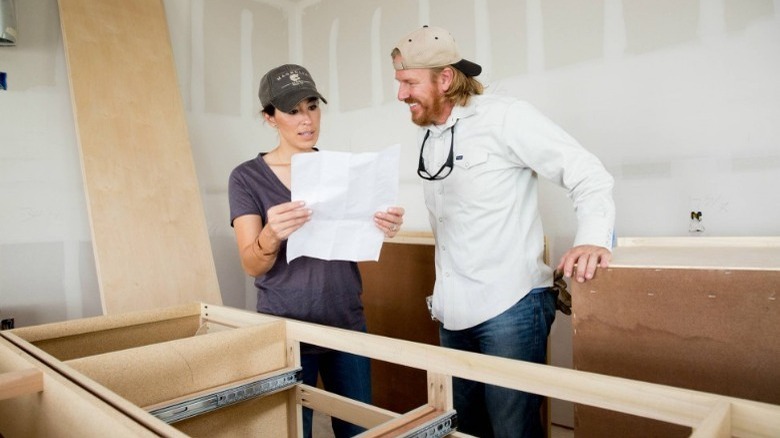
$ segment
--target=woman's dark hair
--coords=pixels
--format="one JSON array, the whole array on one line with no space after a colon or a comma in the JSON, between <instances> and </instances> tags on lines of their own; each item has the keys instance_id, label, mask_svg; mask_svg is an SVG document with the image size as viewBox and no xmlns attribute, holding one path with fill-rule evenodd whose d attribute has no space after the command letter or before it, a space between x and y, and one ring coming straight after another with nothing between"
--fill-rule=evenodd
<instances>
[{"instance_id":1,"label":"woman's dark hair","mask_svg":"<svg viewBox=\"0 0 780 438\"><path fill-rule=\"evenodd\" d=\"M266 114L272 118L275 114L276 108L272 105L274 104L269 104L263 108L261 112ZM318 98L319 97L312 96L307 99L307 102L325 102Z\"/></svg>"}]
</instances>

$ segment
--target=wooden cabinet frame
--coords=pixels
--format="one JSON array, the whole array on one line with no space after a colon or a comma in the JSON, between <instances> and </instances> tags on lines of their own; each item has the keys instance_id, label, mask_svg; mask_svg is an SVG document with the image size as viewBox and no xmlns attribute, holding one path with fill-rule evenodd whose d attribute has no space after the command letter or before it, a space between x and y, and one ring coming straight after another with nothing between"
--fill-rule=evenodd
<instances>
[{"instance_id":1,"label":"wooden cabinet frame","mask_svg":"<svg viewBox=\"0 0 780 438\"><path fill-rule=\"evenodd\" d=\"M5 331L0 336L38 361L43 366L91 393L157 435L174 436L183 433L164 423L118 394L128 392L121 382L108 387L98 382L100 362L117 367L104 374L137 373L139 367L145 367L145 382L129 382L133 385L155 385L155 372L173 371L154 361L160 356L143 357L150 352L180 348L184 355L193 348L187 372L223 376L227 370L208 361L196 364L194 358L211 355L212 360L233 361L239 369L253 354L254 344L242 349L233 349L230 344L244 342L255 335L248 330L267 331L269 339L257 341L275 352L269 366L285 368L300 365L299 344L304 342L423 370L428 374L428 404L407 413L396 413L347 399L301 383L283 394L283 410L276 409L274 424L282 423L287 436L297 436L300 429L300 410L303 406L356 423L369 429L364 436L398 436L404 427L433 412L443 412L452 408L451 377L459 377L690 427L695 437L748 436L780 436L780 406L579 371L488 356L311 324L220 306L195 303L178 307L85 319ZM9 391L8 377L16 375L0 369L0 394ZM87 356L69 355L63 361L43 348L62 356L62 352L85 351ZM184 336L171 326L190 327L190 336ZM137 358L137 363L114 361L117 357ZM29 391L39 391L37 384L29 383ZM83 415L88 416L93 408L83 407ZM161 342L162 332L166 332L169 339ZM95 366L91 368L84 363L91 361ZM210 384L218 384L216 377Z\"/></svg>"}]
</instances>

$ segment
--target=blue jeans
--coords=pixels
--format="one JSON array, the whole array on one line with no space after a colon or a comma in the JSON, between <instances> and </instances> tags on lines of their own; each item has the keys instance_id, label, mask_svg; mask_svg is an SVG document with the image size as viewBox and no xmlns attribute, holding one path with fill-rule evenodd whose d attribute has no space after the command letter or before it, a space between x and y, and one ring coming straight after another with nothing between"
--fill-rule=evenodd
<instances>
[{"instance_id":1,"label":"blue jeans","mask_svg":"<svg viewBox=\"0 0 780 438\"><path fill-rule=\"evenodd\" d=\"M370 404L372 396L371 392L370 359L368 358L338 351L330 351L322 353L301 355L303 383L316 387L319 373L325 390L339 395ZM349 437L362 433L365 429L333 417L331 423L336 438ZM302 415L304 438L312 438L312 423L313 411L308 408L303 408Z\"/></svg>"},{"instance_id":2,"label":"blue jeans","mask_svg":"<svg viewBox=\"0 0 780 438\"><path fill-rule=\"evenodd\" d=\"M464 330L452 331L440 327L441 345L445 347L538 363L545 363L546 356L547 338L555 316L557 295L552 289L538 287L503 313L481 324ZM457 412L459 431L482 438L497 437L541 437L545 434L541 422L540 409L543 398L537 395L458 378L453 378L453 393L454 407Z\"/></svg>"}]
</instances>

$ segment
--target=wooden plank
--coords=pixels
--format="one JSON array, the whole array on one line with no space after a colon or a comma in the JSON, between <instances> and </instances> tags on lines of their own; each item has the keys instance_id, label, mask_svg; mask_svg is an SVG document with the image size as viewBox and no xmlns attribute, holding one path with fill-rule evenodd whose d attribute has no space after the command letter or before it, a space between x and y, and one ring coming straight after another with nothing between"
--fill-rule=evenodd
<instances>
[{"instance_id":1,"label":"wooden plank","mask_svg":"<svg viewBox=\"0 0 780 438\"><path fill-rule=\"evenodd\" d=\"M58 0L86 195L103 310L105 314L169 306L194 301L221 304L220 296L182 103L180 98L164 9L161 0Z\"/></svg>"},{"instance_id":2,"label":"wooden plank","mask_svg":"<svg viewBox=\"0 0 780 438\"><path fill-rule=\"evenodd\" d=\"M330 393L318 388L307 385L300 385L297 390L297 401L302 407L307 407L330 416L333 416L365 428L371 428L379 426L401 415L375 406L365 404L336 394Z\"/></svg>"},{"instance_id":3,"label":"wooden plank","mask_svg":"<svg viewBox=\"0 0 780 438\"><path fill-rule=\"evenodd\" d=\"M4 400L22 395L39 392L43 391L43 376L41 371L32 368L22 370L0 373L0 400Z\"/></svg>"},{"instance_id":4,"label":"wooden plank","mask_svg":"<svg viewBox=\"0 0 780 438\"><path fill-rule=\"evenodd\" d=\"M394 238L385 238L385 243L402 244L431 245L435 245L435 241L432 232L428 231L399 231Z\"/></svg>"},{"instance_id":5,"label":"wooden plank","mask_svg":"<svg viewBox=\"0 0 780 438\"><path fill-rule=\"evenodd\" d=\"M678 236L674 237L624 237L618 238L618 247L674 247L689 248L694 247L704 248L721 247L744 248L780 247L780 237L774 236L719 236L715 237L711 236L704 237L704 236Z\"/></svg>"},{"instance_id":6,"label":"wooden plank","mask_svg":"<svg viewBox=\"0 0 780 438\"><path fill-rule=\"evenodd\" d=\"M723 269L746 270L780 270L780 237L627 237L618 239L618 245L613 251L611 267L687 269Z\"/></svg>"},{"instance_id":7,"label":"wooden plank","mask_svg":"<svg viewBox=\"0 0 780 438\"><path fill-rule=\"evenodd\" d=\"M780 271L780 247L760 247L744 248L725 246L701 247L687 247L665 246L631 247L614 247L611 263L611 267L683 269L720 269L741 270Z\"/></svg>"},{"instance_id":8,"label":"wooden plank","mask_svg":"<svg viewBox=\"0 0 780 438\"><path fill-rule=\"evenodd\" d=\"M386 422L363 433L357 436L359 438L378 438L383 437L388 438L396 436L402 436L403 433L434 418L438 413L433 407L425 405Z\"/></svg>"},{"instance_id":9,"label":"wooden plank","mask_svg":"<svg viewBox=\"0 0 780 438\"><path fill-rule=\"evenodd\" d=\"M710 414L706 418L698 427L694 428L690 438L702 438L706 437L721 438L731 438L731 406L726 402L722 402L717 404Z\"/></svg>"},{"instance_id":10,"label":"wooden plank","mask_svg":"<svg viewBox=\"0 0 780 438\"><path fill-rule=\"evenodd\" d=\"M451 376L432 372L428 372L427 381L428 379L428 404L440 411L448 411L454 409L453 401L452 382Z\"/></svg>"}]
</instances>

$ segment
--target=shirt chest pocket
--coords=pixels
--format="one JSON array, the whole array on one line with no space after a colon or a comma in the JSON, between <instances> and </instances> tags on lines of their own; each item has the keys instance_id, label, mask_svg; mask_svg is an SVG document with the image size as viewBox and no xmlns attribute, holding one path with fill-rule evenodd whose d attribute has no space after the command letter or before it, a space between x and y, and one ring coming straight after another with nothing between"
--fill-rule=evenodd
<instances>
[{"instance_id":1,"label":"shirt chest pocket","mask_svg":"<svg viewBox=\"0 0 780 438\"><path fill-rule=\"evenodd\" d=\"M465 203L478 202L495 199L503 191L503 183L506 179L507 164L498 157L485 151L472 151L468 153L455 155L452 183L459 196L459 200Z\"/></svg>"},{"instance_id":2,"label":"shirt chest pocket","mask_svg":"<svg viewBox=\"0 0 780 438\"><path fill-rule=\"evenodd\" d=\"M484 151L472 151L466 154L456 154L454 158L454 165L459 171L478 172L481 170L486 170L489 166L489 154Z\"/></svg>"},{"instance_id":3,"label":"shirt chest pocket","mask_svg":"<svg viewBox=\"0 0 780 438\"><path fill-rule=\"evenodd\" d=\"M474 199L481 199L485 194L485 190L490 186L490 155L484 151L470 151L467 153L460 154L456 153L454 157L454 167L449 185L458 193L457 200L458 204L462 203L466 205L470 204Z\"/></svg>"}]
</instances>

